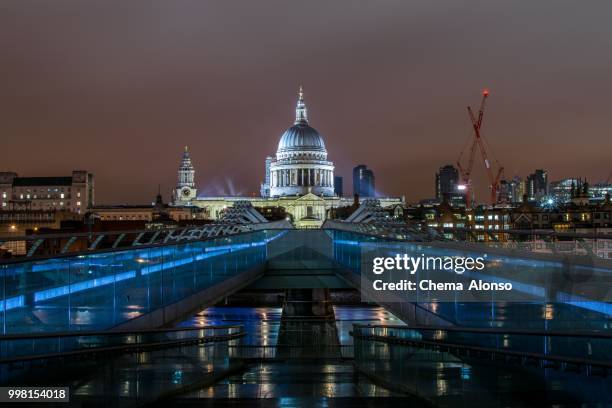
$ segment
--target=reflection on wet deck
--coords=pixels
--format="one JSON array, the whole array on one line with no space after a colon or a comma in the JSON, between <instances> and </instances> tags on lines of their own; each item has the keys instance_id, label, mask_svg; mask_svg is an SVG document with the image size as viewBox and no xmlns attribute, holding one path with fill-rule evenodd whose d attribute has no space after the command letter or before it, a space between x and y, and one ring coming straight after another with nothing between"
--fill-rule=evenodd
<instances>
[{"instance_id":1,"label":"reflection on wet deck","mask_svg":"<svg viewBox=\"0 0 612 408\"><path fill-rule=\"evenodd\" d=\"M247 336L241 340L244 346L268 345L272 350L265 355L266 361L251 363L244 372L234 374L214 384L180 397L180 402L185 403L199 399L229 399L236 400L257 398L273 401L273 406L327 406L325 398L346 398L345 403L351 406L357 401L350 398L365 397L391 397L397 395L355 374L351 360L353 339L349 334L353 323L392 324L404 324L383 308L376 306L342 306L334 305L335 320L331 321L333 327L329 327L330 322L295 321L281 323L282 309L270 307L211 307L180 323L180 326L201 326L215 324L241 323L245 325ZM279 345L279 352L274 352Z\"/></svg>"}]
</instances>

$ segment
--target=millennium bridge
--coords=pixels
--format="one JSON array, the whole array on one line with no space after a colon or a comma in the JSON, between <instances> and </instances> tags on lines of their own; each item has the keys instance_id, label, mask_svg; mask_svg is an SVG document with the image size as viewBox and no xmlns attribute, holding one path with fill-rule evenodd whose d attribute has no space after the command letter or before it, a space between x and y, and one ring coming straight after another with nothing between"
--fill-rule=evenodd
<instances>
[{"instance_id":1,"label":"millennium bridge","mask_svg":"<svg viewBox=\"0 0 612 408\"><path fill-rule=\"evenodd\" d=\"M612 266L608 260L556 252L538 253L515 246L449 241L435 231L422 231L380 219L376 207L362 207L348 221L327 221L321 229L295 229L287 222L267 222L246 205L238 204L220 223L188 228L0 238L0 243L18 239L27 243L27 256L0 260L1 297L0 378L2 385L69 386L71 403L77 406L188 406L217 404L231 406L354 406L360 404L430 406L568 406L612 403L612 305L609 300L612 277ZM432 293L419 293L417 300L399 291L393 298L377 298L366 283L368 251L383 254L442 254L448 256L485 255L490 266L475 277L487 282L510 281L522 297L517 301L494 294L474 299L439 299Z\"/></svg>"}]
</instances>

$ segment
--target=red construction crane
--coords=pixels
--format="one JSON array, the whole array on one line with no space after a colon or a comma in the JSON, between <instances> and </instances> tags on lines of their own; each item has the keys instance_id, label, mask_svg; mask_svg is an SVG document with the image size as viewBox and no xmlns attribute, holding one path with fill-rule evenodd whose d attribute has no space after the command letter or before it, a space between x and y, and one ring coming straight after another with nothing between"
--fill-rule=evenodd
<instances>
[{"instance_id":1,"label":"red construction crane","mask_svg":"<svg viewBox=\"0 0 612 408\"><path fill-rule=\"evenodd\" d=\"M462 167L461 162L464 150L462 150L457 162L462 181L462 187L466 192L466 206L470 209L472 198L472 190L471 175L473 168L477 145L481 153L489 180L491 192L491 204L494 205L497 203L500 182L504 168L496 161L498 170L495 175L488 157L484 142L481 136L481 128L483 119L486 100L489 95L489 91L485 89L482 94L482 99L479 111L477 116L475 116L470 106L466 107L473 127L474 135L470 149L469 161L466 167Z\"/></svg>"}]
</instances>

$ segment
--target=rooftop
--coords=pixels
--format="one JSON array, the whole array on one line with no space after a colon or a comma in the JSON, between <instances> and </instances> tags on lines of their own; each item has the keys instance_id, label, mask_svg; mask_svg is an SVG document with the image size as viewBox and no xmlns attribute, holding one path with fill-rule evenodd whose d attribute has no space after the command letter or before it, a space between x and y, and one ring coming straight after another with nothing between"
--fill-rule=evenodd
<instances>
[{"instance_id":1,"label":"rooftop","mask_svg":"<svg viewBox=\"0 0 612 408\"><path fill-rule=\"evenodd\" d=\"M72 177L15 177L13 180L13 186L68 186L72 185Z\"/></svg>"}]
</instances>

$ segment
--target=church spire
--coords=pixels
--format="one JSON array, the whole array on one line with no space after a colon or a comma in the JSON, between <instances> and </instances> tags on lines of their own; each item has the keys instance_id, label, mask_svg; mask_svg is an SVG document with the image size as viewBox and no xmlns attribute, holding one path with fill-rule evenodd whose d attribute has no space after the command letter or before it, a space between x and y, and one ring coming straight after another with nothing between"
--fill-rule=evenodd
<instances>
[{"instance_id":1,"label":"church spire","mask_svg":"<svg viewBox=\"0 0 612 408\"><path fill-rule=\"evenodd\" d=\"M306 104L305 106L304 99L303 90L302 86L300 86L298 99L296 107L296 117L295 124L308 124L307 111Z\"/></svg>"},{"instance_id":2,"label":"church spire","mask_svg":"<svg viewBox=\"0 0 612 408\"><path fill-rule=\"evenodd\" d=\"M194 176L195 172L194 167L191 160L187 146L185 146L178 173L178 186L181 187L187 186L187 187L195 188L194 180Z\"/></svg>"}]
</instances>

